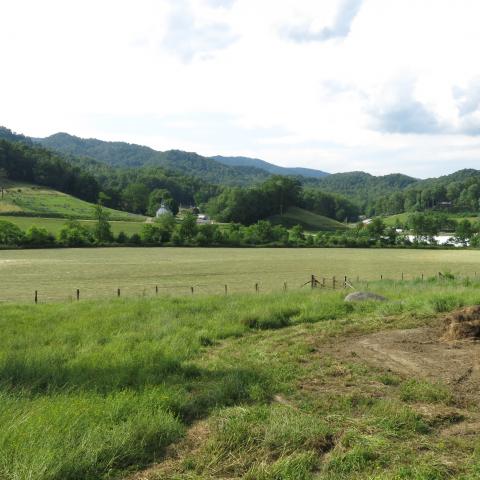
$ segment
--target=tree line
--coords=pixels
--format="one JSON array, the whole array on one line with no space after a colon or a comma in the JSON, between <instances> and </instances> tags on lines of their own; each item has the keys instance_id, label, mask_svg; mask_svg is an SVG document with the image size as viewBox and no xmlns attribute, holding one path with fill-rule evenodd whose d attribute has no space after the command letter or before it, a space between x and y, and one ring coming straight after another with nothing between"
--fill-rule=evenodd
<instances>
[{"instance_id":1,"label":"tree line","mask_svg":"<svg viewBox=\"0 0 480 480\"><path fill-rule=\"evenodd\" d=\"M221 222L235 222L247 225L278 215L282 215L291 207L300 207L315 213L342 221L351 221L356 220L359 214L359 208L347 199L338 195L323 192L313 188L304 188L299 180L295 178L275 175L259 185L247 188L237 187L224 187L219 195L212 198L206 203L205 208L211 217Z\"/></svg>"},{"instance_id":2,"label":"tree line","mask_svg":"<svg viewBox=\"0 0 480 480\"><path fill-rule=\"evenodd\" d=\"M380 217L376 217L370 224L358 223L356 227L341 233L329 232L314 234L307 233L298 225L290 229L261 220L248 226L237 223L231 223L226 225L210 224L197 225L197 216L190 212L184 213L182 219L177 219L171 214L164 214L151 223L144 223L140 233L129 235L123 232L114 236L109 221L109 214L100 203L94 207L96 221L93 226L86 226L77 220L68 220L56 236L41 227L33 226L24 231L11 222L0 220L0 244L3 248L14 247L88 247L111 245L154 246L225 246L240 247L255 246L288 247L348 247L352 248L387 247L417 247L430 248L438 246L434 237L444 228L446 219L442 215L415 213L408 218L408 225L414 235L413 239L405 232L399 232L398 228L386 225ZM453 228L451 242L466 246L480 247L480 224L470 222L467 218L449 225Z\"/></svg>"}]
</instances>

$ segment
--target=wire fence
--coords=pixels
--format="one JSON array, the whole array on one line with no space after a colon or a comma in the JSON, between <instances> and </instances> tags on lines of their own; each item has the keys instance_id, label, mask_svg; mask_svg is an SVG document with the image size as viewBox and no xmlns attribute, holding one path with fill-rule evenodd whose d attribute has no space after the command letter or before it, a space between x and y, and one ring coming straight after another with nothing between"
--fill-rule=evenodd
<instances>
[{"instance_id":1,"label":"wire fence","mask_svg":"<svg viewBox=\"0 0 480 480\"><path fill-rule=\"evenodd\" d=\"M328 290L356 290L360 288L368 290L370 284L378 282L388 282L401 283L414 280L421 282L434 280L439 281L448 280L450 276L439 273L434 276L400 274L394 278L386 278L381 274L375 279L363 279L359 276L340 276L324 277L316 275L311 275L306 282L261 280L251 283L233 280L228 283L188 283L176 284L134 283L98 285L93 286L84 284L78 287L66 286L62 288L45 285L39 286L34 290L18 292L14 295L2 293L0 287L0 303L34 303L75 302L85 300L96 300L118 298L147 298L180 296L213 295L223 295L253 293L254 294L277 292L299 291L303 289ZM455 277L458 280L469 280L478 279L476 271L472 276Z\"/></svg>"}]
</instances>

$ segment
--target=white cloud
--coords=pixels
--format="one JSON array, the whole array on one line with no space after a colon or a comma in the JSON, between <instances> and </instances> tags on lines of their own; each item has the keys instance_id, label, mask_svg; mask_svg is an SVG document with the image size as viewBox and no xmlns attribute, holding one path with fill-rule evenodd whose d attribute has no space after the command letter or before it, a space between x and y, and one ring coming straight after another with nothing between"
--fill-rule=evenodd
<instances>
[{"instance_id":1,"label":"white cloud","mask_svg":"<svg viewBox=\"0 0 480 480\"><path fill-rule=\"evenodd\" d=\"M342 0L331 26L323 26L319 31L312 30L312 21L308 20L304 24L298 25L287 25L282 28L282 32L287 38L300 43L317 41L321 42L334 39L347 37L351 29L351 25L358 13L364 0Z\"/></svg>"},{"instance_id":2,"label":"white cloud","mask_svg":"<svg viewBox=\"0 0 480 480\"><path fill-rule=\"evenodd\" d=\"M0 124L29 135L40 136L64 130L79 135L148 144L159 149L176 148L194 150L204 154L250 155L285 165L300 165L332 171L363 169L376 173L398 171L418 175L434 175L473 165L480 154L480 67L475 60L480 37L477 21L480 16L480 3L476 0L349 0L261 0L137 0L81 0L20 0L3 2L0 50L3 67L0 82ZM295 42L281 34L286 25L303 26L304 41Z\"/></svg>"}]
</instances>

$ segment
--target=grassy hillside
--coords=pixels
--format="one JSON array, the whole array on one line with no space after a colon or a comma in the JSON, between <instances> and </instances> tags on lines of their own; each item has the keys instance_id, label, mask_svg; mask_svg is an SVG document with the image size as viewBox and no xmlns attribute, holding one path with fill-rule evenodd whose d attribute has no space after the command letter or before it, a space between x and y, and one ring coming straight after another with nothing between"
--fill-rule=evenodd
<instances>
[{"instance_id":1,"label":"grassy hillside","mask_svg":"<svg viewBox=\"0 0 480 480\"><path fill-rule=\"evenodd\" d=\"M480 471L478 442L479 391L465 389L458 379L453 386L428 374L437 372L435 362L427 362L414 351L403 363L398 360L408 346L399 340L408 334L400 332L392 347L393 360L383 362L382 340L376 340L375 332L417 328L418 348L427 348L419 332L432 332L439 322L439 312L478 302L478 284L432 282L373 285L378 292L392 299L386 303L345 304L342 293L321 291L267 295L220 295L216 297L144 299L29 306L3 305L0 325L0 478L20 480L95 480L121 478L150 465L150 469L135 477L149 480L239 478L250 480L281 480L451 479L474 480ZM456 351L437 341L437 355L454 355ZM468 367L466 355L457 374L459 379ZM363 356L372 342L376 350L368 357ZM177 448L167 451L167 447L177 441Z\"/></svg>"},{"instance_id":2,"label":"grassy hillside","mask_svg":"<svg viewBox=\"0 0 480 480\"><path fill-rule=\"evenodd\" d=\"M62 218L54 218L0 215L0 220L4 220L12 223L16 225L24 231L33 226L44 228L49 232L57 236L64 225L65 225L66 219ZM145 222L135 221L121 221L115 220L110 222L112 232L116 235L122 231L130 236L135 233L139 234ZM88 227L92 227L96 220L80 220L80 223Z\"/></svg>"},{"instance_id":3,"label":"grassy hillside","mask_svg":"<svg viewBox=\"0 0 480 480\"><path fill-rule=\"evenodd\" d=\"M66 218L71 217L79 219L93 219L93 206L92 204L69 195L46 187L27 184L10 182L5 190L4 198L0 200L0 215L17 215L51 217L61 217ZM111 220L140 221L144 220L145 217L107 208L111 216Z\"/></svg>"},{"instance_id":4,"label":"grassy hillside","mask_svg":"<svg viewBox=\"0 0 480 480\"><path fill-rule=\"evenodd\" d=\"M290 207L284 215L276 215L268 219L275 224L280 224L288 228L292 227L296 225L301 225L306 231L326 231L347 230L347 226L337 221L327 217L313 213L297 207Z\"/></svg>"}]
</instances>

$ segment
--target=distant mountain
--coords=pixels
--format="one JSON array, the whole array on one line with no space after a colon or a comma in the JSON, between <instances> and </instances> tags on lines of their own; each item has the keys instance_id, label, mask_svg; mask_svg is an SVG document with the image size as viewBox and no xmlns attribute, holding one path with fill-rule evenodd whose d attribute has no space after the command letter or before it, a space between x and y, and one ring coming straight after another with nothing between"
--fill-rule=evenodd
<instances>
[{"instance_id":1,"label":"distant mountain","mask_svg":"<svg viewBox=\"0 0 480 480\"><path fill-rule=\"evenodd\" d=\"M329 175L328 173L320 170L298 167L281 167L259 159L239 156L231 157L217 156L213 156L212 159L225 165L231 166L254 167L264 170L272 174L290 176L300 176L312 178L321 178Z\"/></svg>"},{"instance_id":2,"label":"distant mountain","mask_svg":"<svg viewBox=\"0 0 480 480\"><path fill-rule=\"evenodd\" d=\"M0 140L5 140L11 142L20 142L28 144L32 144L32 143L31 139L21 134L18 134L7 128L2 126L0 126Z\"/></svg>"},{"instance_id":3,"label":"distant mountain","mask_svg":"<svg viewBox=\"0 0 480 480\"><path fill-rule=\"evenodd\" d=\"M144 167L160 167L187 175L196 176L210 183L230 185L247 185L263 181L271 175L267 170L248 165L236 166L227 165L212 158L202 156L195 153L176 150L171 150L162 152L143 146L121 142L109 142L96 139L84 139L64 133L58 133L45 138L38 138L33 140L44 146L59 152L77 157L87 157L117 167L137 168Z\"/></svg>"}]
</instances>

